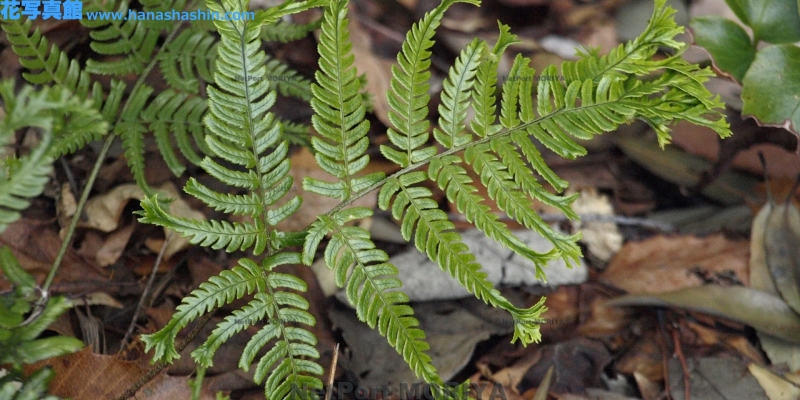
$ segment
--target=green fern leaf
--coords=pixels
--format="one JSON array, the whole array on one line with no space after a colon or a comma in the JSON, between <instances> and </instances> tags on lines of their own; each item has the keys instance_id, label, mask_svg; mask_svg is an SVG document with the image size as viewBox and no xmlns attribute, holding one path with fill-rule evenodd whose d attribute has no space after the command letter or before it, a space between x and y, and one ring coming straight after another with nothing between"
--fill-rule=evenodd
<instances>
[{"instance_id":1,"label":"green fern leaf","mask_svg":"<svg viewBox=\"0 0 800 400\"><path fill-rule=\"evenodd\" d=\"M183 31L170 43L162 49L158 56L160 68L167 83L173 88L183 91L197 94L200 87L198 77L206 82L213 82L213 75L214 67L217 57L216 39L208 31L197 29L188 29Z\"/></svg>"},{"instance_id":2,"label":"green fern leaf","mask_svg":"<svg viewBox=\"0 0 800 400\"><path fill-rule=\"evenodd\" d=\"M151 29L142 21L131 19L120 20L108 19L81 19L81 23L91 29L90 34L92 41L89 46L98 54L117 56L122 58L108 61L87 60L86 70L91 73L116 76L141 73L152 58L159 35L157 30ZM127 15L129 7L128 2L124 0L118 2L114 1L102 2L96 1L88 2L84 7L86 12L120 12Z\"/></svg>"},{"instance_id":3,"label":"green fern leaf","mask_svg":"<svg viewBox=\"0 0 800 400\"><path fill-rule=\"evenodd\" d=\"M190 243L217 249L224 249L229 252L237 250L244 250L252 248L255 255L262 253L267 248L268 238L260 219L256 219L253 224L212 220L208 221L199 221L173 216L162 209L159 205L157 198L154 196L141 200L142 209L140 222L154 224L171 229L190 239Z\"/></svg>"},{"instance_id":4,"label":"green fern leaf","mask_svg":"<svg viewBox=\"0 0 800 400\"><path fill-rule=\"evenodd\" d=\"M344 225L345 221L355 216L361 217L372 210L363 209L354 213L347 209L328 218L321 218L333 233L332 237L325 251L325 261L327 266L334 271L337 286L344 287L348 298L355 307L359 318L373 328L377 328L380 334L386 337L390 345L396 349L406 361L414 372L428 382L441 382L427 352L429 345L424 341L425 333L417 327L418 322L413 316L413 310L406 304L409 300L404 293L392 290L401 287L400 281L392 276L397 274L397 269L388 262L388 255L374 246L367 231L362 228Z\"/></svg>"},{"instance_id":5,"label":"green fern leaf","mask_svg":"<svg viewBox=\"0 0 800 400\"><path fill-rule=\"evenodd\" d=\"M369 163L369 158L365 153L370 141L366 135L369 129L369 122L365 120L366 110L359 92L361 87L354 65L354 58L347 28L348 21L345 17L347 9L347 1L340 1L331 3L331 10L324 14L319 48L320 60L320 69L316 74L317 83L312 86L314 97L310 102L316 113L312 118L312 124L321 137L312 137L312 143L316 151L315 158L322 169L340 180L332 183L308 177L304 179L303 186L305 190L326 196L345 200L353 193L375 184L383 178L383 173L375 173L360 177L355 177ZM331 47L324 45L328 43L337 44Z\"/></svg>"},{"instance_id":6,"label":"green fern leaf","mask_svg":"<svg viewBox=\"0 0 800 400\"><path fill-rule=\"evenodd\" d=\"M311 87L311 82L306 78L302 76L278 59L267 56L265 66L266 70L264 79L267 79L276 86L275 87L281 95L294 97L308 102L312 98Z\"/></svg>"},{"instance_id":7,"label":"green fern leaf","mask_svg":"<svg viewBox=\"0 0 800 400\"><path fill-rule=\"evenodd\" d=\"M27 127L39 127L43 132L42 141L31 153L17 160L12 168L0 170L0 232L4 231L7 225L17 220L20 216L20 212L29 206L28 198L37 196L42 192L52 170L54 137L58 137L66 130L85 132L90 136L101 136L107 132L108 126L97 111L92 108L91 102L78 100L67 90L59 87L43 89L35 93L31 86L26 86L15 96L13 81L5 81L0 84L0 92L7 114L0 123L0 144L6 143L17 130Z\"/></svg>"},{"instance_id":8,"label":"green fern leaf","mask_svg":"<svg viewBox=\"0 0 800 400\"><path fill-rule=\"evenodd\" d=\"M276 23L262 26L261 39L268 42L275 42L286 43L299 40L305 38L311 32L319 28L322 20L321 19L310 23L304 24L298 24L281 20Z\"/></svg>"},{"instance_id":9,"label":"green fern leaf","mask_svg":"<svg viewBox=\"0 0 800 400\"><path fill-rule=\"evenodd\" d=\"M146 352L155 349L155 358L169 362L179 357L174 344L178 332L193 320L215 308L231 302L255 291L262 292L266 289L266 281L259 265L248 259L240 259L238 265L230 270L226 270L205 282L183 299L169 323L157 333L142 336L142 340L146 346Z\"/></svg>"},{"instance_id":10,"label":"green fern leaf","mask_svg":"<svg viewBox=\"0 0 800 400\"><path fill-rule=\"evenodd\" d=\"M475 0L445 0L435 9L424 16L418 23L414 24L402 46L401 52L398 56L398 66L392 66L391 91L387 93L387 101L390 106L389 119L397 130L389 129L387 133L390 140L400 151L387 146L381 146L381 151L385 157L404 167L429 158L436 154L436 147L419 148L428 141L428 122L425 118L428 113L427 107L429 100L427 79L431 76L427 69L430 65L430 48L434 43L432 39L446 9L456 2L464 2L476 5L480 3Z\"/></svg>"},{"instance_id":11,"label":"green fern leaf","mask_svg":"<svg viewBox=\"0 0 800 400\"><path fill-rule=\"evenodd\" d=\"M167 90L158 94L149 104L139 117L145 124L149 124L149 131L153 132L160 152L164 160L174 175L179 176L186 170L185 162L179 158L174 149L171 138L173 137L181 153L193 164L200 165L201 159L192 143L192 138L198 143L203 143L204 131L202 120L207 108L206 103L203 99L191 96L185 93L178 93L171 90Z\"/></svg>"},{"instance_id":12,"label":"green fern leaf","mask_svg":"<svg viewBox=\"0 0 800 400\"><path fill-rule=\"evenodd\" d=\"M439 127L434 129L434 138L448 150L458 146L462 146L472 140L471 135L464 133L466 126L463 122L466 118L470 92L474 84L474 80L482 56L483 56L485 43L475 38L463 51L455 63L443 85L443 90L441 96Z\"/></svg>"}]
</instances>

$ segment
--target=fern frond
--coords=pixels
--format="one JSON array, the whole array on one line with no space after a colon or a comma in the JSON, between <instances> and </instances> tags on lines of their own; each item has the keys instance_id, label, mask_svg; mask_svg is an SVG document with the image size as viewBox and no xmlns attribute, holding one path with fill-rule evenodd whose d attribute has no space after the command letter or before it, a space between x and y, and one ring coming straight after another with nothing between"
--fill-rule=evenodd
<instances>
[{"instance_id":1,"label":"fern frond","mask_svg":"<svg viewBox=\"0 0 800 400\"><path fill-rule=\"evenodd\" d=\"M386 94L390 109L388 117L397 130L390 128L387 132L388 138L399 150L386 146L380 148L384 156L404 168L431 157L436 154L436 148L431 146L420 149L428 140L427 108L430 96L428 94L430 72L426 71L430 65L430 49L434 43L432 39L446 9L456 2L479 4L478 0L444 0L438 7L424 16L419 22L414 24L408 34L397 57L398 64L392 67L391 91Z\"/></svg>"},{"instance_id":2,"label":"fern frond","mask_svg":"<svg viewBox=\"0 0 800 400\"><path fill-rule=\"evenodd\" d=\"M482 184L488 189L489 196L495 201L499 208L517 221L521 222L527 228L535 231L550 241L554 246L553 258L562 258L575 262L567 266L577 265L579 261L580 249L575 242L580 238L579 234L569 236L557 233L534 211L534 205L529 195L548 200L556 200L547 202L556 205L569 216L577 217L568 205L577 198L576 194L567 199L553 195L545 195L546 191L529 175L517 169L517 174L512 175L504 164L515 162L504 159L501 161L486 144L467 149L464 156L466 162L473 166L480 176ZM536 263L536 274L538 280L547 281L543 268L545 259L538 259ZM509 146L508 141L497 141L504 144L495 147ZM526 193L521 190L524 183L529 189ZM504 149L500 149L498 153L502 153ZM516 181L515 176L521 179ZM517 249L511 249L518 253Z\"/></svg>"},{"instance_id":3,"label":"fern frond","mask_svg":"<svg viewBox=\"0 0 800 400\"><path fill-rule=\"evenodd\" d=\"M105 61L87 60L86 68L87 72L104 75L118 76L141 73L152 58L159 35L158 30L152 29L143 21L125 18L124 20L110 19L81 19L81 23L90 29L90 36L92 40L90 47L96 52L104 55L117 56L117 59ZM90 2L84 6L86 12L117 12L127 15L129 7L127 0L102 2L98 1Z\"/></svg>"},{"instance_id":4,"label":"fern frond","mask_svg":"<svg viewBox=\"0 0 800 400\"><path fill-rule=\"evenodd\" d=\"M312 147L309 136L310 127L305 124L288 121L281 121L283 128L283 137L288 143L306 148L310 148Z\"/></svg>"},{"instance_id":5,"label":"fern frond","mask_svg":"<svg viewBox=\"0 0 800 400\"><path fill-rule=\"evenodd\" d=\"M325 229L333 233L325 252L325 261L327 266L334 271L335 281L338 286L345 287L347 296L356 309L358 317L372 328L376 328L408 363L414 373L428 382L441 382L428 354L429 345L424 341L425 333L417 327L419 323L413 316L413 310L408 304L409 298L402 292L392 290L401 287L401 283L395 276L398 270L388 262L388 255L381 250L376 249L367 231L362 228L343 225L352 218L361 218L372 213L371 209L353 208L336 213L330 217L320 217L320 223L325 225Z\"/></svg>"},{"instance_id":6,"label":"fern frond","mask_svg":"<svg viewBox=\"0 0 800 400\"><path fill-rule=\"evenodd\" d=\"M139 117L144 123L149 124L149 131L153 132L160 152L165 162L175 176L180 176L186 169L185 162L177 157L171 138L173 136L181 153L191 162L196 165L200 165L201 159L193 145L192 138L197 143L203 143L204 129L202 119L207 109L206 103L203 99L170 90L165 90L157 95L149 104Z\"/></svg>"},{"instance_id":7,"label":"fern frond","mask_svg":"<svg viewBox=\"0 0 800 400\"><path fill-rule=\"evenodd\" d=\"M268 42L275 42L286 43L299 40L307 36L311 32L319 28L322 20L321 19L305 24L298 24L282 20L272 24L263 25L261 33L261 39Z\"/></svg>"},{"instance_id":8,"label":"fern frond","mask_svg":"<svg viewBox=\"0 0 800 400\"><path fill-rule=\"evenodd\" d=\"M484 54L485 43L476 38L463 51L455 63L443 85L439 110L440 117L438 127L434 129L434 138L447 149L451 149L457 146L462 146L472 140L471 135L464 132L466 126L464 122L467 115L468 101L474 84L474 80L481 58Z\"/></svg>"},{"instance_id":9,"label":"fern frond","mask_svg":"<svg viewBox=\"0 0 800 400\"><path fill-rule=\"evenodd\" d=\"M497 41L492 51L488 51L488 46L484 46L485 55L477 70L475 82L472 96L474 100L472 105L476 116L470 124L471 130L480 137L492 136L503 128L494 124L496 120L496 104L497 67L501 56L511 44L518 42L516 35L511 34L508 26L498 22L499 28L499 33Z\"/></svg>"},{"instance_id":10,"label":"fern frond","mask_svg":"<svg viewBox=\"0 0 800 400\"><path fill-rule=\"evenodd\" d=\"M311 87L311 81L301 75L279 60L273 57L267 56L265 65L266 69L264 79L269 81L274 84L276 89L281 95L294 97L308 102L312 98Z\"/></svg>"},{"instance_id":11,"label":"fern frond","mask_svg":"<svg viewBox=\"0 0 800 400\"><path fill-rule=\"evenodd\" d=\"M197 29L188 29L183 31L170 43L162 49L158 56L159 60L159 66L167 83L173 88L183 91L197 94L200 88L198 77L206 82L213 82L214 65L217 58L217 43L213 35L208 31Z\"/></svg>"},{"instance_id":12,"label":"fern frond","mask_svg":"<svg viewBox=\"0 0 800 400\"><path fill-rule=\"evenodd\" d=\"M38 28L31 31L32 24L30 20L5 20L0 20L0 25L12 46L14 53L18 55L20 64L30 71L21 73L29 83L42 85L51 83L65 88L81 99L91 99L96 109L101 110L104 117L110 122L116 119L125 86L120 81L112 80L110 90L104 102L103 88L99 82L92 83L88 72L81 69L76 60L69 60L66 54L55 45L51 45ZM73 149L92 139L68 132L66 134L75 138L69 140L73 145L56 145L57 148ZM55 152L61 154L64 149Z\"/></svg>"},{"instance_id":13,"label":"fern frond","mask_svg":"<svg viewBox=\"0 0 800 400\"><path fill-rule=\"evenodd\" d=\"M145 85L140 85L133 90L120 116L120 120L114 127L115 132L122 140L122 145L128 165L138 186L144 190L146 194L151 195L153 192L145 178L145 153L144 136L147 131L147 129L140 117L148 99L155 89Z\"/></svg>"},{"instance_id":14,"label":"fern frond","mask_svg":"<svg viewBox=\"0 0 800 400\"><path fill-rule=\"evenodd\" d=\"M55 45L51 45L38 28L31 32L32 22L28 19L21 20L3 19L0 24L12 46L14 53L18 55L20 64L27 69L35 72L22 72L23 77L29 82L35 84L43 84L54 83L64 86L81 98L87 98L90 94L90 77L85 71L81 71L79 64L76 60L69 60L66 54ZM93 88L99 89L99 83L95 83Z\"/></svg>"},{"instance_id":15,"label":"fern frond","mask_svg":"<svg viewBox=\"0 0 800 400\"><path fill-rule=\"evenodd\" d=\"M378 204L381 209L387 210L391 206L393 217L401 221L401 232L406 240L410 240L413 236L417 249L427 255L471 293L488 304L502 308L519 318L538 318L546 309L541 303L527 309L521 309L516 307L506 299L502 295L487 278L487 274L482 269L461 239L461 235L454 231L455 227L431 196L430 190L424 187L414 186L424 181L427 177L423 171L417 171L394 178L389 178L379 193ZM515 324L515 339L521 337L523 345L541 340L537 324ZM313 225L309 237L314 231Z\"/></svg>"},{"instance_id":16,"label":"fern frond","mask_svg":"<svg viewBox=\"0 0 800 400\"><path fill-rule=\"evenodd\" d=\"M179 331L195 319L215 308L229 303L255 291L264 292L267 283L261 267L250 259L240 259L238 265L229 270L222 271L219 275L210 278L184 298L169 323L157 333L142 336L142 340L146 346L146 352L155 349L155 358L169 362L179 357L174 342Z\"/></svg>"},{"instance_id":17,"label":"fern frond","mask_svg":"<svg viewBox=\"0 0 800 400\"><path fill-rule=\"evenodd\" d=\"M251 249L255 255L267 252L260 266L247 259L239 260L239 266L206 283L187 297L169 324L157 333L146 337L148 348L156 348L156 359L169 361L175 358L174 340L177 332L189 322L215 307L256 291L253 300L220 323L208 340L191 355L201 365L210 367L215 352L222 343L257 320L268 317L271 322L252 338L245 349L240 364L247 370L261 348L274 338L279 340L258 363L255 373L255 381L265 381L268 398L284 399L297 387L321 388L322 367L314 360L320 356L314 347L317 339L301 325L313 326L315 321L307 311L308 303L300 296L285 290L305 291L305 283L292 276L272 271L275 266L300 262L300 254L280 251L283 247L298 245L304 234L279 232L270 228L294 213L300 207L300 198L294 195L280 205L292 187L287 142L283 140L281 123L268 111L277 98L269 82L261 82L268 72L267 58L261 49L258 39L263 20L275 15L301 10L311 2L287 3L255 20L214 21L221 36L214 78L216 86L208 86L208 110L203 121L208 130L205 141L210 153L199 163L209 174L227 184L244 188L249 193L241 195L218 193L190 178L184 190L219 211L253 217L253 223L193 220L174 217L162 210L154 197L143 199L141 221L161 225L175 230L200 245L229 251ZM222 4L209 1L209 9L220 13L242 11L246 5L237 1L223 0ZM232 169L212 159L211 154L223 159Z\"/></svg>"},{"instance_id":18,"label":"fern frond","mask_svg":"<svg viewBox=\"0 0 800 400\"><path fill-rule=\"evenodd\" d=\"M13 81L5 81L0 84L0 92L7 114L0 124L0 143L6 143L15 131L27 127L39 127L44 133L38 146L29 154L16 160L8 171L0 171L0 232L4 231L7 225L17 220L20 216L19 212L29 206L27 199L38 195L42 192L52 170L54 137L59 136L66 129L83 132L91 136L101 136L107 132L108 126L101 116L92 106L91 102L78 100L67 90L59 87L49 88L34 92L32 87L26 85L19 94L14 95Z\"/></svg>"},{"instance_id":19,"label":"fern frond","mask_svg":"<svg viewBox=\"0 0 800 400\"><path fill-rule=\"evenodd\" d=\"M365 168L370 159L365 153L369 144L367 133L369 129L369 122L365 120L366 109L363 104L360 92L361 87L354 65L354 58L347 28L348 21L345 17L347 10L347 1L338 1L331 4L331 9L324 14L319 47L320 69L316 73L316 83L312 87L313 97L311 105L315 112L312 118L312 124L320 136L312 138L312 143L316 152L315 157L321 168L339 180L332 183L306 177L302 183L305 190L345 201L352 194L374 184L383 178L383 173L375 173L360 177L355 176Z\"/></svg>"}]
</instances>

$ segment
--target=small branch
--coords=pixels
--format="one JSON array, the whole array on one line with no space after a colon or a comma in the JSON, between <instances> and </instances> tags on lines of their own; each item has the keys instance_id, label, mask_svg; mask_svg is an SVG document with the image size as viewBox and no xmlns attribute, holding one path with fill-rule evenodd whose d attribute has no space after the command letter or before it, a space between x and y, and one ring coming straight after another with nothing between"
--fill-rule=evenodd
<instances>
[{"instance_id":1,"label":"small branch","mask_svg":"<svg viewBox=\"0 0 800 400\"><path fill-rule=\"evenodd\" d=\"M136 309L134 315L127 331L121 343L120 351L124 349L134 330L136 325L136 322L143 307L146 299L153 284L155 277L171 238L173 231L170 230L162 246L152 269L148 280Z\"/></svg>"}]
</instances>

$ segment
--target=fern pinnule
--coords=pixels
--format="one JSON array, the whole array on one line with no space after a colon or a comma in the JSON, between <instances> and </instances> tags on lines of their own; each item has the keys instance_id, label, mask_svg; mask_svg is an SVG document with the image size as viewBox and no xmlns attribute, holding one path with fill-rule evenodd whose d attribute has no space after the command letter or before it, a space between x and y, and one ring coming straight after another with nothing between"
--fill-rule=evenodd
<instances>
[{"instance_id":1,"label":"fern pinnule","mask_svg":"<svg viewBox=\"0 0 800 400\"><path fill-rule=\"evenodd\" d=\"M311 87L311 82L306 78L302 76L281 61L267 55L265 64L266 70L265 78L267 78L274 84L275 88L281 95L294 97L307 102L311 100L312 96Z\"/></svg>"},{"instance_id":2,"label":"fern pinnule","mask_svg":"<svg viewBox=\"0 0 800 400\"><path fill-rule=\"evenodd\" d=\"M472 105L475 115L470 124L471 131L480 137L492 136L500 131L502 127L495 124L497 119L496 112L497 108L495 95L498 76L497 68L499 63L499 59L511 44L518 42L516 35L510 34L510 27L498 22L499 28L499 34L494 48L490 50L485 46L483 60L478 66L472 96L473 100Z\"/></svg>"}]
</instances>

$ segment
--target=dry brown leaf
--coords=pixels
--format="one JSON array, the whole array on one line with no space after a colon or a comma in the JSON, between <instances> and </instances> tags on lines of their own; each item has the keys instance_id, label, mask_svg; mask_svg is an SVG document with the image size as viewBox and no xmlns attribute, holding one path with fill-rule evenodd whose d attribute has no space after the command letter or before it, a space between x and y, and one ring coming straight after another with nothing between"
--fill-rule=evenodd
<instances>
[{"instance_id":1,"label":"dry brown leaf","mask_svg":"<svg viewBox=\"0 0 800 400\"><path fill-rule=\"evenodd\" d=\"M787 219L781 217L780 210L793 209L796 215L796 207L792 204L785 204L777 206L767 203L753 220L751 239L750 279L753 288L781 297L775 280L773 271L779 274L784 274L787 267L791 268L791 258L792 251L796 251L797 228L787 224ZM773 364L787 364L792 371L800 370L800 346L785 341L759 332L758 333L761 346ZM785 190L786 184L771 182L770 189L788 193L792 189ZM782 277L779 281L791 292L792 280ZM793 276L798 271L792 270L786 275ZM774 241L768 244L767 239ZM796 277L794 281L796 286Z\"/></svg>"},{"instance_id":2,"label":"dry brown leaf","mask_svg":"<svg viewBox=\"0 0 800 400\"><path fill-rule=\"evenodd\" d=\"M611 261L607 269L599 277L600 281L613 285L634 294L655 294L669 292L688 287L699 286L704 283L692 270L699 269L704 272L723 274L732 272L739 281L748 283L747 265L749 257L749 246L747 241L727 239L720 234L702 238L691 236L659 236L640 242L628 242Z\"/></svg>"},{"instance_id":3,"label":"dry brown leaf","mask_svg":"<svg viewBox=\"0 0 800 400\"><path fill-rule=\"evenodd\" d=\"M494 382L500 384L512 391L516 392L517 388L525 374L531 367L540 361L542 355L541 351L531 352L522 358L516 361L513 365L509 366L487 376Z\"/></svg>"},{"instance_id":4,"label":"dry brown leaf","mask_svg":"<svg viewBox=\"0 0 800 400\"><path fill-rule=\"evenodd\" d=\"M659 381L663 380L664 375L662 359L662 352L658 344L655 331L649 331L631 346L618 360L615 364L617 371L628 375L636 373L650 381Z\"/></svg>"},{"instance_id":5,"label":"dry brown leaf","mask_svg":"<svg viewBox=\"0 0 800 400\"><path fill-rule=\"evenodd\" d=\"M139 380L145 371L136 363L120 360L111 355L105 355L93 354L90 347L87 347L76 353L54 358L29 366L29 372L48 364L54 369L55 375L49 386L49 393L62 397L68 397L76 400L89 399L112 399L118 397L129 387Z\"/></svg>"},{"instance_id":6,"label":"dry brown leaf","mask_svg":"<svg viewBox=\"0 0 800 400\"><path fill-rule=\"evenodd\" d=\"M606 304L608 300L603 298L595 298L591 304L591 313L588 319L582 323L578 329L579 333L584 336L597 338L616 334L624 330L630 324L632 311L631 310L617 307L611 307Z\"/></svg>"},{"instance_id":7,"label":"dry brown leaf","mask_svg":"<svg viewBox=\"0 0 800 400\"><path fill-rule=\"evenodd\" d=\"M132 199L141 200L146 195L136 184L124 184L88 200L84 209L86 220L81 222L80 227L92 228L105 232L111 232L118 228L123 211L127 203ZM168 210L171 215L191 219L205 219L204 215L200 212L192 209L189 205L180 195L176 187L169 181L157 189L168 197L176 200L171 202ZM189 247L189 240L175 233L171 238L163 258L168 259L175 254ZM154 246L149 249L156 253L160 252L162 241L155 244L148 242ZM165 236L169 235L166 228Z\"/></svg>"},{"instance_id":8,"label":"dry brown leaf","mask_svg":"<svg viewBox=\"0 0 800 400\"><path fill-rule=\"evenodd\" d=\"M772 144L756 144L736 153L732 163L733 167L749 171L758 175L764 175L764 170L761 165L758 154L759 152L763 153L768 162L766 166L768 176L775 177L795 178L800 172L800 160L795 153ZM715 163L719 156L720 141L718 136L713 130L686 122L679 122L674 128L672 132L673 143L688 153L700 156ZM736 131L738 136L741 131Z\"/></svg>"},{"instance_id":9,"label":"dry brown leaf","mask_svg":"<svg viewBox=\"0 0 800 400\"><path fill-rule=\"evenodd\" d=\"M8 246L16 257L23 268L41 282L50 270L55 257L61 246L62 240L54 230L50 222L42 222L24 218L10 225L0 236L0 246ZM76 292L93 291L107 283L107 278L102 271L91 258L82 257L74 248L69 248L54 281L56 287L60 290L66 290L65 286L60 285L66 282L77 284L71 288ZM0 285L6 282L8 280L0 280Z\"/></svg>"},{"instance_id":10,"label":"dry brown leaf","mask_svg":"<svg viewBox=\"0 0 800 400\"><path fill-rule=\"evenodd\" d=\"M96 258L99 265L105 267L110 266L118 261L126 247L135 227L135 224L131 224L123 228L117 230L107 237L106 241L102 245L97 251Z\"/></svg>"}]
</instances>

